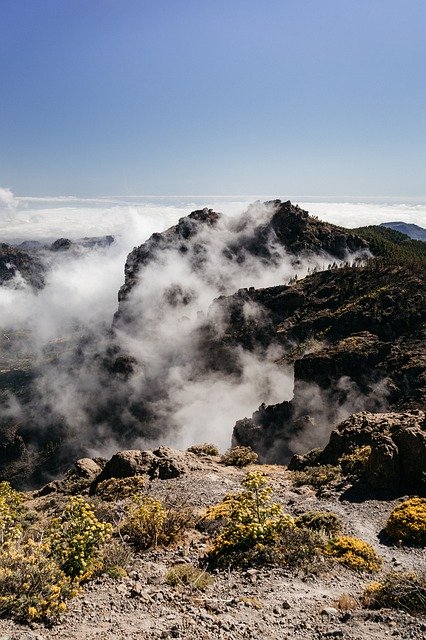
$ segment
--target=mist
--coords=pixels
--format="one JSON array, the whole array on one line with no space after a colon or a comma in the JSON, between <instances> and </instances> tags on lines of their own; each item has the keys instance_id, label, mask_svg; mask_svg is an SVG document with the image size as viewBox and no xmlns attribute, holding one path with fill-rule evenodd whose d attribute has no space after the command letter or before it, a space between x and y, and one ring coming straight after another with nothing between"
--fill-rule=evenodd
<instances>
[{"instance_id":1,"label":"mist","mask_svg":"<svg viewBox=\"0 0 426 640\"><path fill-rule=\"evenodd\" d=\"M80 248L53 255L47 250L39 254L46 267L45 287L37 292L19 281L0 288L0 327L21 357L30 356L35 375L28 404L11 393L3 409L4 415L28 424L35 433L46 433L60 423L61 435L71 453L107 456L122 448L137 447L144 448L160 444L183 447L205 440L217 444L222 451L229 446L235 421L254 412L261 403L276 404L293 396L293 368L278 364L284 354L278 345L246 351L241 347L226 348L225 363L213 367L202 338L206 325L213 326L218 341L226 334L226 322L212 304L215 299L246 287L266 287L287 283L293 276L304 277L310 268L322 269L336 260L325 254L294 259L270 238L268 260L244 249L245 240L272 215L273 205L249 205L240 198L215 203L215 210L225 212L214 230L201 226L189 251L184 251L172 244L160 252L144 267L126 299L118 307L117 294L124 281L124 265L131 250L196 208L197 201L160 199L151 203L128 199L44 199L16 198L7 188L0 191L2 219L1 236L4 241L71 239L112 234L116 240L108 247ZM131 372L111 375L118 357L131 359ZM239 242L243 247L243 260L226 260L227 250ZM244 308L245 317L261 322L261 310L252 304ZM298 439L294 444L295 450L317 443ZM351 227L365 222L351 220ZM354 399L353 406L362 406Z\"/></svg>"}]
</instances>

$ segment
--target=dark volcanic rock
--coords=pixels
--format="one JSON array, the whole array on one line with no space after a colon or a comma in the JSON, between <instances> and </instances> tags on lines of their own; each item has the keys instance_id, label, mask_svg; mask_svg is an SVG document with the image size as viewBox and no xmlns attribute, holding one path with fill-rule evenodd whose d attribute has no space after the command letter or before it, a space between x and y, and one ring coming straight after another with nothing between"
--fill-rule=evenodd
<instances>
[{"instance_id":1,"label":"dark volcanic rock","mask_svg":"<svg viewBox=\"0 0 426 640\"><path fill-rule=\"evenodd\" d=\"M294 362L295 383L293 400L270 407L262 407L249 419L237 422L234 431L234 442L254 447L264 461L286 463L295 451L294 444L301 432L310 433L310 441L322 445L332 426L342 419L341 406L347 414L360 410L379 411L389 407L399 410L424 407L426 387L423 325L425 320L424 279L422 272L403 267L382 267L378 265L333 269L312 275L293 285L259 290L243 290L231 297L219 299L216 303L228 323L221 346L242 344L247 348L253 343L266 345L277 343L282 344L287 353L282 364ZM269 321L253 330L247 323L239 321L239 309L249 300L261 308ZM301 421L311 418L311 424L304 428ZM315 440L315 428L319 436Z\"/></svg>"},{"instance_id":2,"label":"dark volcanic rock","mask_svg":"<svg viewBox=\"0 0 426 640\"><path fill-rule=\"evenodd\" d=\"M73 244L71 240L66 238L59 238L51 244L50 249L51 251L56 252L61 251L65 251L69 250L72 246Z\"/></svg>"},{"instance_id":3,"label":"dark volcanic rock","mask_svg":"<svg viewBox=\"0 0 426 640\"><path fill-rule=\"evenodd\" d=\"M25 282L35 289L41 289L44 285L44 281L45 269L43 265L38 259L24 251L4 243L0 245L0 285L7 284L19 287ZM18 280L20 275L22 281Z\"/></svg>"}]
</instances>

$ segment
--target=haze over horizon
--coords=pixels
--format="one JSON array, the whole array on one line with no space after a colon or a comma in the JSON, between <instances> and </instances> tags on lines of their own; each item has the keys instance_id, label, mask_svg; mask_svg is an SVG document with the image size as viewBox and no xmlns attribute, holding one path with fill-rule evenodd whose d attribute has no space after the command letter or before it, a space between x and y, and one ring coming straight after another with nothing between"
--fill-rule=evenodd
<instances>
[{"instance_id":1,"label":"haze over horizon","mask_svg":"<svg viewBox=\"0 0 426 640\"><path fill-rule=\"evenodd\" d=\"M233 0L198 3L194 0L71 0L65 3L54 0L2 0L0 11L0 76L4 89L0 98L0 185L16 194L91 197L139 194L251 194L315 194L315 198L384 197L415 199L425 197L426 136L424 76L426 5L422 0L346 0L302 0L296 3L286 0Z\"/></svg>"}]
</instances>

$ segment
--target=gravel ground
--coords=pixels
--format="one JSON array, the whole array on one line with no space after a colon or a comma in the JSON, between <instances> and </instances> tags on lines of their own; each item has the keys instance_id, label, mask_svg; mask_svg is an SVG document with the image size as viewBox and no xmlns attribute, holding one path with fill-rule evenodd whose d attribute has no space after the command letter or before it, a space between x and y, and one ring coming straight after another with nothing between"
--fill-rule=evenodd
<instances>
[{"instance_id":1,"label":"gravel ground","mask_svg":"<svg viewBox=\"0 0 426 640\"><path fill-rule=\"evenodd\" d=\"M357 599L372 576L357 574L339 565L315 567L315 573L299 573L283 569L254 569L217 573L211 586L204 592L192 591L187 588L170 586L163 581L167 569L177 563L190 562L195 564L206 548L207 539L200 534L176 549L152 551L136 555L134 566L129 577L116 580L102 576L86 586L82 594L70 602L69 610L55 627L47 628L41 625L23 626L8 620L0 620L0 640L41 640L49 638L64 640L85 639L89 640L111 639L142 640L150 638L190 638L194 640L226 639L275 640L342 638L349 640L377 640L387 637L420 640L426 636L426 619L395 610L368 611L359 607L348 611L339 609L337 601L342 594L348 594ZM426 569L426 555L425 550L391 547L380 543L378 535L396 501L367 500L356 502L341 500L341 492L329 490L323 497L317 497L312 488L293 488L288 472L284 468L265 466L264 470L269 474L276 498L294 515L306 510L317 509L335 511L345 523L346 532L360 537L373 545L384 560L384 569ZM177 496L188 504L199 507L216 502L227 492L238 489L244 471L207 461L202 470L173 480L153 481L148 489L151 494L159 497Z\"/></svg>"}]
</instances>

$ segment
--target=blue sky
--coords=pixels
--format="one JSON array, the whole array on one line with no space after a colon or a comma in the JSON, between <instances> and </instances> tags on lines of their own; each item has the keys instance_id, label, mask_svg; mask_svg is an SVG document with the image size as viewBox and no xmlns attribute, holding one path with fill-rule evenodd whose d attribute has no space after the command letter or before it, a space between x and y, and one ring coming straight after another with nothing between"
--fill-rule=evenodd
<instances>
[{"instance_id":1,"label":"blue sky","mask_svg":"<svg viewBox=\"0 0 426 640\"><path fill-rule=\"evenodd\" d=\"M0 0L0 185L22 195L201 194L247 194L339 196L424 196L426 191L426 1L416 0Z\"/></svg>"}]
</instances>

